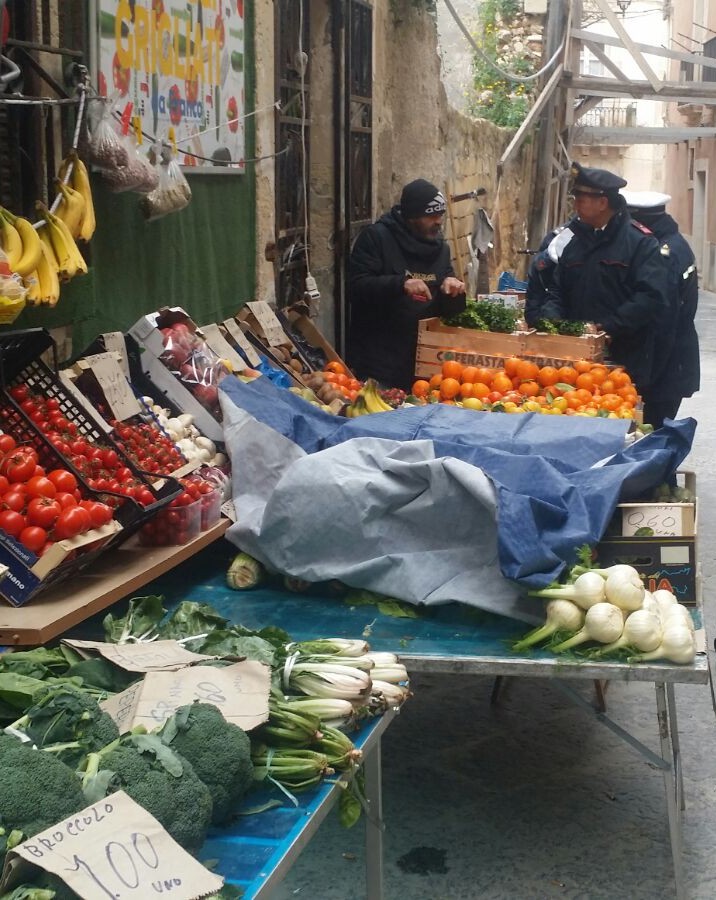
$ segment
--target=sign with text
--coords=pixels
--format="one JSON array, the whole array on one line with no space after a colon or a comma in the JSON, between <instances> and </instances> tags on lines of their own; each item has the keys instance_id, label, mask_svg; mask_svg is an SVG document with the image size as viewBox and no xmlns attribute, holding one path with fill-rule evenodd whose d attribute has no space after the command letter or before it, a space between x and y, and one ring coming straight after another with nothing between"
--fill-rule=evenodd
<instances>
[{"instance_id":1,"label":"sign with text","mask_svg":"<svg viewBox=\"0 0 716 900\"><path fill-rule=\"evenodd\" d=\"M119 791L91 805L22 843L9 852L2 878L3 893L21 884L26 861L56 875L80 897L86 900L140 900L168 893L174 900L198 900L220 890L225 880L211 872L176 843L153 816L123 792Z\"/></svg>"},{"instance_id":2,"label":"sign with text","mask_svg":"<svg viewBox=\"0 0 716 900\"><path fill-rule=\"evenodd\" d=\"M675 503L662 505L654 503L647 504L619 504L622 514L622 536L644 536L673 537L690 536L694 534L695 514L695 506L689 503L681 504Z\"/></svg>"},{"instance_id":3,"label":"sign with text","mask_svg":"<svg viewBox=\"0 0 716 900\"><path fill-rule=\"evenodd\" d=\"M98 654L119 667L131 672L142 672L171 670L217 658L209 655L193 653L174 640L162 640L122 644L85 640L64 639L62 642L87 657Z\"/></svg>"},{"instance_id":4,"label":"sign with text","mask_svg":"<svg viewBox=\"0 0 716 900\"><path fill-rule=\"evenodd\" d=\"M118 99L117 106L119 112L139 117L142 131L147 135L166 140L172 128L181 164L208 169L220 165L221 171L244 172L244 2L240 0L98 0L99 60L98 85L101 96Z\"/></svg>"},{"instance_id":5,"label":"sign with text","mask_svg":"<svg viewBox=\"0 0 716 900\"><path fill-rule=\"evenodd\" d=\"M253 314L261 328L268 344L272 347L287 343L288 339L281 324L270 305L265 301L251 301L246 304Z\"/></svg>"},{"instance_id":6,"label":"sign with text","mask_svg":"<svg viewBox=\"0 0 716 900\"><path fill-rule=\"evenodd\" d=\"M141 414L142 409L131 388L119 361L113 352L109 351L104 353L87 356L78 361L78 369L90 369L101 389L113 418L123 421Z\"/></svg>"},{"instance_id":7,"label":"sign with text","mask_svg":"<svg viewBox=\"0 0 716 900\"><path fill-rule=\"evenodd\" d=\"M143 679L119 694L113 695L100 704L115 721L122 734L138 725L143 725L150 731L159 727L180 707L197 701L214 705L219 709L225 719L248 731L267 720L270 683L270 667L256 661L244 660L232 665L220 667L198 665L174 671L148 672Z\"/></svg>"},{"instance_id":8,"label":"sign with text","mask_svg":"<svg viewBox=\"0 0 716 900\"><path fill-rule=\"evenodd\" d=\"M261 361L257 352L240 327L233 319L227 319L222 323L239 348L246 357L251 366L259 366Z\"/></svg>"}]
</instances>

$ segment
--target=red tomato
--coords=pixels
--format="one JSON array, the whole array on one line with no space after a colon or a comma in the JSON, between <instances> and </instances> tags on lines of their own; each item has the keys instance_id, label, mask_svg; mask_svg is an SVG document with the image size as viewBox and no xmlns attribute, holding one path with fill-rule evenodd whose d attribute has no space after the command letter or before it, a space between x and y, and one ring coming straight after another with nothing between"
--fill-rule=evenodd
<instances>
[{"instance_id":1,"label":"red tomato","mask_svg":"<svg viewBox=\"0 0 716 900\"><path fill-rule=\"evenodd\" d=\"M106 468L111 469L115 469L119 466L120 462L118 455L113 449L105 449L101 451L101 459Z\"/></svg>"},{"instance_id":2,"label":"red tomato","mask_svg":"<svg viewBox=\"0 0 716 900\"><path fill-rule=\"evenodd\" d=\"M8 490L9 486L9 481L4 475L0 475L0 496L4 494Z\"/></svg>"},{"instance_id":3,"label":"red tomato","mask_svg":"<svg viewBox=\"0 0 716 900\"><path fill-rule=\"evenodd\" d=\"M26 486L28 495L32 497L47 497L52 498L57 494L57 489L53 481L43 474L36 474L28 481Z\"/></svg>"},{"instance_id":4,"label":"red tomato","mask_svg":"<svg viewBox=\"0 0 716 900\"><path fill-rule=\"evenodd\" d=\"M0 528L8 534L14 537L18 537L26 525L25 517L18 512L10 509L0 510Z\"/></svg>"},{"instance_id":5,"label":"red tomato","mask_svg":"<svg viewBox=\"0 0 716 900\"><path fill-rule=\"evenodd\" d=\"M35 468L37 464L37 455L34 450L25 448L20 448L11 452L5 456L0 464L0 473L6 476L10 482L14 483L27 481L33 476Z\"/></svg>"},{"instance_id":6,"label":"red tomato","mask_svg":"<svg viewBox=\"0 0 716 900\"><path fill-rule=\"evenodd\" d=\"M29 525L35 525L49 530L54 524L62 512L62 506L55 500L47 496L37 496L30 500L28 505L26 518Z\"/></svg>"},{"instance_id":7,"label":"red tomato","mask_svg":"<svg viewBox=\"0 0 716 900\"><path fill-rule=\"evenodd\" d=\"M58 492L54 498L60 505L62 509L72 506L76 506L78 502L73 493L65 492Z\"/></svg>"},{"instance_id":8,"label":"red tomato","mask_svg":"<svg viewBox=\"0 0 716 900\"><path fill-rule=\"evenodd\" d=\"M48 536L46 531L42 527L34 526L27 526L19 533L19 539L22 544L34 553L39 553L46 544Z\"/></svg>"},{"instance_id":9,"label":"red tomato","mask_svg":"<svg viewBox=\"0 0 716 900\"><path fill-rule=\"evenodd\" d=\"M91 528L91 520L89 512L78 505L79 506L69 507L63 510L55 523L54 532L55 539L60 540L71 538L88 530Z\"/></svg>"},{"instance_id":10,"label":"red tomato","mask_svg":"<svg viewBox=\"0 0 716 900\"><path fill-rule=\"evenodd\" d=\"M25 400L30 396L28 387L25 385L17 385L10 388L9 392L12 398L19 403L24 400Z\"/></svg>"},{"instance_id":11,"label":"red tomato","mask_svg":"<svg viewBox=\"0 0 716 900\"><path fill-rule=\"evenodd\" d=\"M66 493L70 493L77 488L77 481L74 474L64 469L54 469L48 473L47 477L54 485L58 492Z\"/></svg>"},{"instance_id":12,"label":"red tomato","mask_svg":"<svg viewBox=\"0 0 716 900\"><path fill-rule=\"evenodd\" d=\"M98 528L108 523L113 517L113 510L108 505L98 501L86 500L80 501L80 506L89 513L93 529Z\"/></svg>"},{"instance_id":13,"label":"red tomato","mask_svg":"<svg viewBox=\"0 0 716 900\"><path fill-rule=\"evenodd\" d=\"M26 502L26 496L23 492L10 490L2 496L1 506L5 509L9 509L17 512L21 512L24 510Z\"/></svg>"},{"instance_id":14,"label":"red tomato","mask_svg":"<svg viewBox=\"0 0 716 900\"><path fill-rule=\"evenodd\" d=\"M11 435L2 433L4 434L0 434L0 454L4 454L9 452L15 449L17 445L15 439Z\"/></svg>"}]
</instances>

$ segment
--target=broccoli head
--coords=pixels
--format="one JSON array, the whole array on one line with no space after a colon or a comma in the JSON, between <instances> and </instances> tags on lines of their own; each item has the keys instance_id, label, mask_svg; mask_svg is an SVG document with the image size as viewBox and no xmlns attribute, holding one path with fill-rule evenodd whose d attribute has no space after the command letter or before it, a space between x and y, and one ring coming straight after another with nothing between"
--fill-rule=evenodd
<instances>
[{"instance_id":1,"label":"broccoli head","mask_svg":"<svg viewBox=\"0 0 716 900\"><path fill-rule=\"evenodd\" d=\"M50 748L54 745L63 745L56 753L57 757L75 768L87 753L96 751L120 737L118 728L108 713L104 712L93 697L80 689L64 686L60 690L49 692L27 711L13 726L22 729L39 748Z\"/></svg>"},{"instance_id":2,"label":"broccoli head","mask_svg":"<svg viewBox=\"0 0 716 900\"><path fill-rule=\"evenodd\" d=\"M2 782L0 793L0 826L8 837L14 830L28 837L40 832L82 809L87 805L82 790L81 782L72 769L52 754L37 750L13 737L0 733L0 770ZM4 862L5 850L0 848L0 870Z\"/></svg>"},{"instance_id":3,"label":"broccoli head","mask_svg":"<svg viewBox=\"0 0 716 900\"><path fill-rule=\"evenodd\" d=\"M162 729L162 740L190 762L199 778L207 785L213 800L213 824L226 823L236 812L239 801L253 783L253 765L251 759L249 736L238 726L226 721L216 706L199 702L178 708L173 717L169 719Z\"/></svg>"},{"instance_id":4,"label":"broccoli head","mask_svg":"<svg viewBox=\"0 0 716 900\"><path fill-rule=\"evenodd\" d=\"M121 789L156 818L179 844L190 852L196 853L204 842L212 818L212 803L211 794L188 761L162 743L157 735L130 733L99 751L88 756L84 781L86 797L92 802L117 790Z\"/></svg>"}]
</instances>

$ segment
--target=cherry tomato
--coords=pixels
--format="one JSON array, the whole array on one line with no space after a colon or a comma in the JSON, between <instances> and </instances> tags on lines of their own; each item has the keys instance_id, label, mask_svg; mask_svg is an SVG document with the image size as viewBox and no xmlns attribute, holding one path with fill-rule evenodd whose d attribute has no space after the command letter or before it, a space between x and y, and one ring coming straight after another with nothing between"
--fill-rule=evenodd
<instances>
[{"instance_id":1,"label":"cherry tomato","mask_svg":"<svg viewBox=\"0 0 716 900\"><path fill-rule=\"evenodd\" d=\"M14 537L18 536L26 526L26 518L21 514L11 509L0 510L0 528L8 534Z\"/></svg>"},{"instance_id":2,"label":"cherry tomato","mask_svg":"<svg viewBox=\"0 0 716 900\"><path fill-rule=\"evenodd\" d=\"M39 553L43 548L47 542L48 534L42 527L34 526L27 526L19 533L19 539L22 544L34 553Z\"/></svg>"},{"instance_id":3,"label":"cherry tomato","mask_svg":"<svg viewBox=\"0 0 716 900\"><path fill-rule=\"evenodd\" d=\"M36 525L48 530L52 527L62 512L62 506L55 500L47 496L37 496L29 501L26 517L28 525Z\"/></svg>"},{"instance_id":4,"label":"cherry tomato","mask_svg":"<svg viewBox=\"0 0 716 900\"><path fill-rule=\"evenodd\" d=\"M78 505L73 507L69 507L63 510L57 520L54 527L54 535L55 539L60 540L71 538L90 529L91 525L91 519L88 511Z\"/></svg>"},{"instance_id":5,"label":"cherry tomato","mask_svg":"<svg viewBox=\"0 0 716 900\"><path fill-rule=\"evenodd\" d=\"M54 469L48 473L47 477L54 485L58 492L63 492L70 493L77 488L77 481L74 474L64 469Z\"/></svg>"},{"instance_id":6,"label":"cherry tomato","mask_svg":"<svg viewBox=\"0 0 716 900\"><path fill-rule=\"evenodd\" d=\"M25 385L17 385L10 388L9 392L12 398L19 403L29 397L29 388Z\"/></svg>"},{"instance_id":7,"label":"cherry tomato","mask_svg":"<svg viewBox=\"0 0 716 900\"><path fill-rule=\"evenodd\" d=\"M46 497L53 498L57 492L57 488L53 482L43 474L37 474L28 480L26 487L28 495L32 497Z\"/></svg>"}]
</instances>

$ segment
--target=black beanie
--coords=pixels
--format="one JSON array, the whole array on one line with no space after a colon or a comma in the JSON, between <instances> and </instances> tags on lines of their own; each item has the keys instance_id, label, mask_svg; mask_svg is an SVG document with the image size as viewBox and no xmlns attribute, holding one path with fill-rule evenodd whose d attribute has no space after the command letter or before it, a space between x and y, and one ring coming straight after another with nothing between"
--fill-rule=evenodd
<instances>
[{"instance_id":1,"label":"black beanie","mask_svg":"<svg viewBox=\"0 0 716 900\"><path fill-rule=\"evenodd\" d=\"M446 209L445 197L436 186L423 179L417 179L406 185L403 189L400 201L400 209L404 219L415 219L424 216L443 214Z\"/></svg>"}]
</instances>

